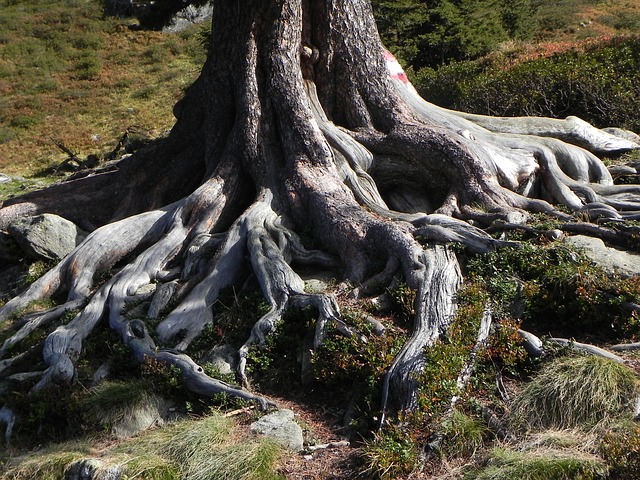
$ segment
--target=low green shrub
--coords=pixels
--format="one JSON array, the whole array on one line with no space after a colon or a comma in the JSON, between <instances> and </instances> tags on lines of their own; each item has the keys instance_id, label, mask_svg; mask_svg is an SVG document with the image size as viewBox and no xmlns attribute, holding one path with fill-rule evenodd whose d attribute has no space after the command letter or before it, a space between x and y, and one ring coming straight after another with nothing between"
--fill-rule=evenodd
<instances>
[{"instance_id":1,"label":"low green shrub","mask_svg":"<svg viewBox=\"0 0 640 480\"><path fill-rule=\"evenodd\" d=\"M414 84L424 98L444 107L476 113L501 116L545 116L558 118L577 116L599 127L618 126L638 131L640 127L636 105L640 92L640 36L626 36L602 40L581 49L570 50L531 60L513 62L509 57L496 54L491 57L470 62L454 62L436 70L427 68L419 70L413 77Z\"/></svg>"},{"instance_id":2,"label":"low green shrub","mask_svg":"<svg viewBox=\"0 0 640 480\"><path fill-rule=\"evenodd\" d=\"M517 248L508 248L484 255L472 256L466 264L467 274L472 281L477 281L486 288L491 298L492 309L496 318L522 320L526 329L549 332L554 336L577 337L581 335L596 335L603 341L610 340L615 341L635 335L637 331L637 318L621 307L623 301L633 302L640 288L640 284L631 280L620 283L618 278L608 276L598 268L579 250L555 244L549 246L523 243Z\"/></svg>"},{"instance_id":3,"label":"low green shrub","mask_svg":"<svg viewBox=\"0 0 640 480\"><path fill-rule=\"evenodd\" d=\"M640 478L640 427L634 422L623 422L622 424L615 426L605 433L602 438L600 443L599 452L610 468L610 473L609 478L621 480L635 478Z\"/></svg>"},{"instance_id":4,"label":"low green shrub","mask_svg":"<svg viewBox=\"0 0 640 480\"><path fill-rule=\"evenodd\" d=\"M413 439L400 429L389 428L375 435L373 439L365 442L361 453L365 466L363 473L369 478L384 480L392 480L411 473L418 464L420 451L418 446Z\"/></svg>"}]
</instances>

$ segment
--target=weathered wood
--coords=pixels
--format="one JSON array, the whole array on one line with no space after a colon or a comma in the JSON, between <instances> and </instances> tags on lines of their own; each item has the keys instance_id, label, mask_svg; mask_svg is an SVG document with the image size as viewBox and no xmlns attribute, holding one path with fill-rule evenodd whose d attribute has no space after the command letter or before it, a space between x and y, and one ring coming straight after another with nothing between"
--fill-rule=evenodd
<instances>
[{"instance_id":1,"label":"weathered wood","mask_svg":"<svg viewBox=\"0 0 640 480\"><path fill-rule=\"evenodd\" d=\"M424 350L434 343L446 329L456 310L455 295L463 279L455 256L450 249L440 246L436 246L425 250L420 257L422 268L422 279L416 300L416 315L413 333L393 362L385 376L383 389L382 410L386 412L391 401L397 402L399 410L410 410L415 407L418 384L413 373L420 370L424 362ZM381 425L386 419L382 416Z\"/></svg>"}]
</instances>

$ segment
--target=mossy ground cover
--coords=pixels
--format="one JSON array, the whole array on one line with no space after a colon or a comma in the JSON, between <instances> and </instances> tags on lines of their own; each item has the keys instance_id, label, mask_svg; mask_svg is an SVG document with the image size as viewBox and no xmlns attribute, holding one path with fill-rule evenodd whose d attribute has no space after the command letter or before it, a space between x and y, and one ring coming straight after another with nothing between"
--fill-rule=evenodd
<instances>
[{"instance_id":1,"label":"mossy ground cover","mask_svg":"<svg viewBox=\"0 0 640 480\"><path fill-rule=\"evenodd\" d=\"M165 428L152 431L122 442L116 445L91 439L85 439L54 445L37 452L7 460L2 478L9 480L57 479L64 478L74 463L86 459L94 459L98 475L108 475L109 471L121 470L121 478L159 480L205 480L209 479L230 480L274 480L284 478L277 472L276 463L282 453L281 448L269 440L250 438L241 432L230 419L219 414L196 420L183 420Z\"/></svg>"}]
</instances>

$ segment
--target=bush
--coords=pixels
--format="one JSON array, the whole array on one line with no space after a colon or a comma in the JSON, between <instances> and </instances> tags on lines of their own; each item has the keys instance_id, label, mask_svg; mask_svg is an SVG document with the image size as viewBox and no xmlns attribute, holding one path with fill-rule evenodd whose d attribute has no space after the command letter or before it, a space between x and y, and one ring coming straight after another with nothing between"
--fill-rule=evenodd
<instances>
[{"instance_id":1,"label":"bush","mask_svg":"<svg viewBox=\"0 0 640 480\"><path fill-rule=\"evenodd\" d=\"M640 36L629 36L602 40L597 43L533 60L514 62L506 56L497 55L473 62L452 63L437 70L423 68L415 74L414 84L423 97L439 105L449 108L482 114L502 116L543 116L556 117L577 116L599 127L615 125L634 130L640 130L640 120L637 114L637 100L640 96Z\"/></svg>"},{"instance_id":2,"label":"bush","mask_svg":"<svg viewBox=\"0 0 640 480\"><path fill-rule=\"evenodd\" d=\"M496 317L522 319L525 329L532 328L537 331L546 331L555 336L566 336L597 335L601 341L625 338L637 332L637 320L620 306L622 301L634 301L640 291L640 284L630 281L621 283L615 278L611 278L598 268L579 250L559 245L546 246L524 243L518 248L508 248L488 254L472 257L467 264L467 275L487 287L493 303L492 307Z\"/></svg>"},{"instance_id":3,"label":"bush","mask_svg":"<svg viewBox=\"0 0 640 480\"><path fill-rule=\"evenodd\" d=\"M601 456L605 459L610 468L610 479L621 479L640 478L640 427L634 423L627 422L613 428L604 435L601 441L599 452Z\"/></svg>"}]
</instances>

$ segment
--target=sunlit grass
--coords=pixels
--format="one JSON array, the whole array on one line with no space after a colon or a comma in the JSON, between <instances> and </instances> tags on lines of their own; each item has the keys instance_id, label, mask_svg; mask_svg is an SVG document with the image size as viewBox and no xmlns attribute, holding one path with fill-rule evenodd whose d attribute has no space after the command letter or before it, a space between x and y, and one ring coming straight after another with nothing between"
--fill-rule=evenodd
<instances>
[{"instance_id":1,"label":"sunlit grass","mask_svg":"<svg viewBox=\"0 0 640 480\"><path fill-rule=\"evenodd\" d=\"M632 410L632 405L638 393L638 379L634 372L624 366L607 359L594 356L558 358L544 368L531 382L526 385L511 407L510 420L515 425L530 429L543 428L592 428L603 422L613 420Z\"/></svg>"},{"instance_id":2,"label":"sunlit grass","mask_svg":"<svg viewBox=\"0 0 640 480\"><path fill-rule=\"evenodd\" d=\"M2 478L9 480L24 480L61 479L73 464L84 459L91 459L96 469L96 478L103 478L109 470L121 469L122 478L158 480L275 480L284 478L277 472L276 464L282 454L281 447L266 438L254 438L243 435L231 420L220 415L213 415L199 420L184 420L140 435L113 446L97 440L88 439L60 444L26 456L13 458L5 466Z\"/></svg>"},{"instance_id":3,"label":"sunlit grass","mask_svg":"<svg viewBox=\"0 0 640 480\"><path fill-rule=\"evenodd\" d=\"M53 139L61 142L82 156L111 149L128 126L137 125L153 134L159 134L173 125L172 107L188 85L196 78L205 56L197 33L204 27L195 27L178 35L130 30L131 19L104 18L99 0L84 1L38 0L16 2L0 0L0 172L10 175L30 176L65 159L66 155L55 146Z\"/></svg>"}]
</instances>

